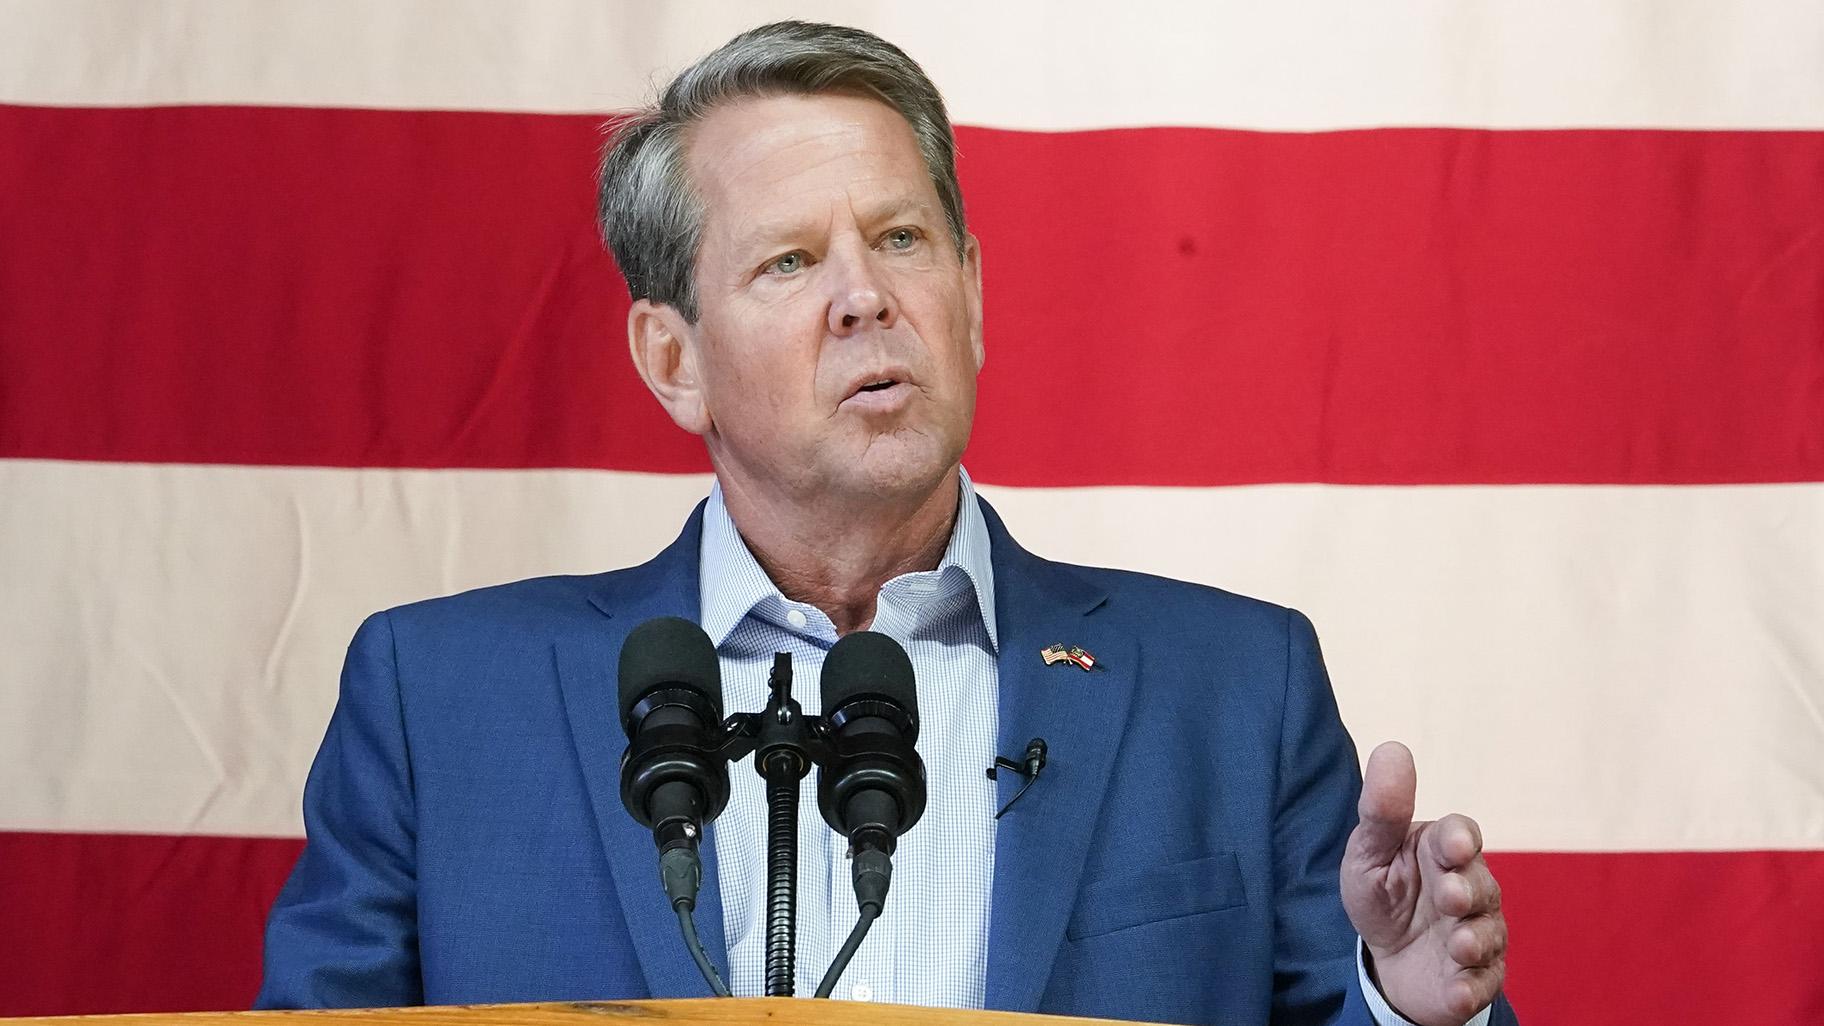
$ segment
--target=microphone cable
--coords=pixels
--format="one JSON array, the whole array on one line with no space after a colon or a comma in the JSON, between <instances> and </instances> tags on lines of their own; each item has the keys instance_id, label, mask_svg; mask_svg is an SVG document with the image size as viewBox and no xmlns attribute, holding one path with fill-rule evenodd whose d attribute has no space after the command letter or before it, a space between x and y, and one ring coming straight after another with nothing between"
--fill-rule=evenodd
<instances>
[{"instance_id":1,"label":"microphone cable","mask_svg":"<svg viewBox=\"0 0 1824 1026\"><path fill-rule=\"evenodd\" d=\"M685 944L703 977L716 997L732 997L731 991L709 958L700 941L694 922L693 909L681 904L675 908Z\"/></svg>"},{"instance_id":2,"label":"microphone cable","mask_svg":"<svg viewBox=\"0 0 1824 1026\"><path fill-rule=\"evenodd\" d=\"M694 921L695 900L701 873L700 860L696 852L684 849L674 849L661 854L661 878L677 917L684 942L702 976L716 997L732 997L732 992L710 960L700 940Z\"/></svg>"},{"instance_id":3,"label":"microphone cable","mask_svg":"<svg viewBox=\"0 0 1824 1026\"><path fill-rule=\"evenodd\" d=\"M871 927L882 911L891 880L892 864L890 854L871 848L854 852L852 858L852 878L860 912L858 920L826 972L815 993L816 998L829 998L841 976L861 946Z\"/></svg>"},{"instance_id":4,"label":"microphone cable","mask_svg":"<svg viewBox=\"0 0 1824 1026\"><path fill-rule=\"evenodd\" d=\"M859 949L879 913L877 908L864 908L842 947L831 964L815 993L816 998L830 998L839 979Z\"/></svg>"},{"instance_id":5,"label":"microphone cable","mask_svg":"<svg viewBox=\"0 0 1824 1026\"><path fill-rule=\"evenodd\" d=\"M995 765L988 768L985 775L992 780L998 778L998 771L1003 769L1015 772L1023 778L1023 782L1012 797L999 809L994 818L999 821L1035 783L1048 762L1048 745L1043 737L1035 737L1029 742L1024 755L1024 763L1019 763L1002 756L996 756Z\"/></svg>"},{"instance_id":6,"label":"microphone cable","mask_svg":"<svg viewBox=\"0 0 1824 1026\"><path fill-rule=\"evenodd\" d=\"M886 905L886 890L894 881L894 857L878 849L862 849L853 854L849 872L855 883L855 904L861 908L861 918L855 919L855 928L850 930L841 950L837 952L817 989L817 997L828 997L857 951L861 951L861 943L868 938L868 927L872 927Z\"/></svg>"}]
</instances>

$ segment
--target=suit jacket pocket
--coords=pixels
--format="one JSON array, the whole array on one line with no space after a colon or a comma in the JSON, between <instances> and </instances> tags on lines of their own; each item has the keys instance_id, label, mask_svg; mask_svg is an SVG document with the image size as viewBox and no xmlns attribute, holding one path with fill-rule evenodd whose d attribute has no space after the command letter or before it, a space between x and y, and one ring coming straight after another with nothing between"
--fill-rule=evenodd
<instances>
[{"instance_id":1,"label":"suit jacket pocket","mask_svg":"<svg viewBox=\"0 0 1824 1026\"><path fill-rule=\"evenodd\" d=\"M1067 939L1074 941L1142 925L1246 904L1239 864L1232 851L1201 858L1088 881L1081 891L1077 907L1067 927Z\"/></svg>"}]
</instances>

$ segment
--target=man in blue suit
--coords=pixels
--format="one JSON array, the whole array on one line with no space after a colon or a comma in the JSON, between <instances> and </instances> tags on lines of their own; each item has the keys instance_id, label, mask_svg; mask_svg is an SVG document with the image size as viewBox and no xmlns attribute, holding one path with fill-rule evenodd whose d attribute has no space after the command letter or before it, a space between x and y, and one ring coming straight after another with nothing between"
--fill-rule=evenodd
<instances>
[{"instance_id":1,"label":"man in blue suit","mask_svg":"<svg viewBox=\"0 0 1824 1026\"><path fill-rule=\"evenodd\" d=\"M539 579L403 607L370 617L351 646L337 708L305 791L307 847L269 922L263 1008L690 996L705 993L657 880L651 836L619 807L615 665L626 634L653 616L685 616L708 628L731 689L759 679L771 651L793 651L805 680L838 636L871 626L904 642L917 669L932 804L897 852L893 898L848 975L850 997L1178 1022L1450 1024L1513 1020L1500 996L1507 932L1474 822L1460 816L1413 824L1415 769L1403 746L1383 745L1360 778L1308 621L1294 611L1179 581L1048 562L1021 549L960 468L984 355L980 249L966 229L943 102L917 65L890 44L857 30L786 22L745 33L686 71L611 142L601 182L603 226L633 294L629 348L644 380L678 425L705 438L718 485L672 545L644 566L590 577ZM702 938L742 993L757 989L758 790L740 772L733 801L705 844ZM800 946L823 954L854 907L829 894L841 850L813 817L801 872L810 901ZM1051 747L1042 781L996 819L1020 781L982 775L995 752L1018 754L1036 736ZM1041 657L1060 641L1094 655L1091 668Z\"/></svg>"}]
</instances>

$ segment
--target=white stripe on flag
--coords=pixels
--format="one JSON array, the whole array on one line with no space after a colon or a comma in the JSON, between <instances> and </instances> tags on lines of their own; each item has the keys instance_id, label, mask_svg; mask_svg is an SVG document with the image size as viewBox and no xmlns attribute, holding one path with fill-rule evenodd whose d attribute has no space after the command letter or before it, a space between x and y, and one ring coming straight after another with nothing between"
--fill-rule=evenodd
<instances>
[{"instance_id":1,"label":"white stripe on flag","mask_svg":"<svg viewBox=\"0 0 1824 1026\"><path fill-rule=\"evenodd\" d=\"M0 102L58 105L233 104L598 112L633 105L676 70L743 29L784 16L828 20L874 29L924 63L962 123L1047 130L1146 125L1183 125L1292 130L1398 125L1492 127L1824 128L1824 5L1804 0L1720 4L1705 0L1627 3L1545 0L1529 3L1282 4L1196 0L1110 7L1085 0L991 4L954 0L914 4L724 0L672 5L609 0L370 2L366 0L171 0L149 5L96 0L32 0L8 4L0 37Z\"/></svg>"},{"instance_id":2,"label":"white stripe on flag","mask_svg":"<svg viewBox=\"0 0 1824 1026\"><path fill-rule=\"evenodd\" d=\"M1816 681L1824 660L1824 484L1678 487L1335 487L982 489L1029 548L1053 557L1160 572L1300 606L1318 623L1346 719L1364 749L1386 736L1407 740L1419 756L1422 812L1468 811L1484 821L1491 848L1584 850L1824 847L1824 724ZM9 576L0 604L0 774L9 792L0 829L295 835L300 784L332 703L341 655L359 618L377 608L477 585L550 572L588 572L642 561L663 546L707 487L706 477L582 471L399 471L0 461L0 562Z\"/></svg>"}]
</instances>

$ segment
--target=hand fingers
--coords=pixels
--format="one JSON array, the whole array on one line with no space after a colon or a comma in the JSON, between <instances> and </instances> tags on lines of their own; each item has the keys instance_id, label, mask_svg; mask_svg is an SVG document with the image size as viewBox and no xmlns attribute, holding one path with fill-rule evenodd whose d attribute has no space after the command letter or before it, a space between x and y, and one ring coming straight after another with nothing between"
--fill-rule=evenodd
<instances>
[{"instance_id":1,"label":"hand fingers","mask_svg":"<svg viewBox=\"0 0 1824 1026\"><path fill-rule=\"evenodd\" d=\"M1459 1021L1466 1020L1491 1003L1501 987L1505 976L1505 958L1498 958L1489 965L1461 970L1450 983L1445 1002L1448 1014Z\"/></svg>"},{"instance_id":2,"label":"hand fingers","mask_svg":"<svg viewBox=\"0 0 1824 1026\"><path fill-rule=\"evenodd\" d=\"M1452 960L1465 968L1485 967L1504 957L1507 945L1507 930L1504 919L1497 915L1482 915L1461 921L1451 931L1447 939L1446 950Z\"/></svg>"},{"instance_id":3,"label":"hand fingers","mask_svg":"<svg viewBox=\"0 0 1824 1026\"><path fill-rule=\"evenodd\" d=\"M1433 864L1445 869L1455 869L1468 865L1482 852L1482 837L1479 825L1470 817L1453 813L1436 821L1426 833L1426 851Z\"/></svg>"},{"instance_id":4,"label":"hand fingers","mask_svg":"<svg viewBox=\"0 0 1824 1026\"><path fill-rule=\"evenodd\" d=\"M1388 863L1403 847L1408 834L1416 802L1416 771L1410 751L1402 743L1389 741L1378 746L1370 756L1364 775L1362 791L1358 804L1359 823L1350 841L1356 855L1373 863Z\"/></svg>"},{"instance_id":5,"label":"hand fingers","mask_svg":"<svg viewBox=\"0 0 1824 1026\"><path fill-rule=\"evenodd\" d=\"M1501 905L1500 886L1479 856L1465 867L1442 874L1436 881L1437 892L1434 901L1439 911L1446 915L1460 918L1497 912Z\"/></svg>"}]
</instances>

